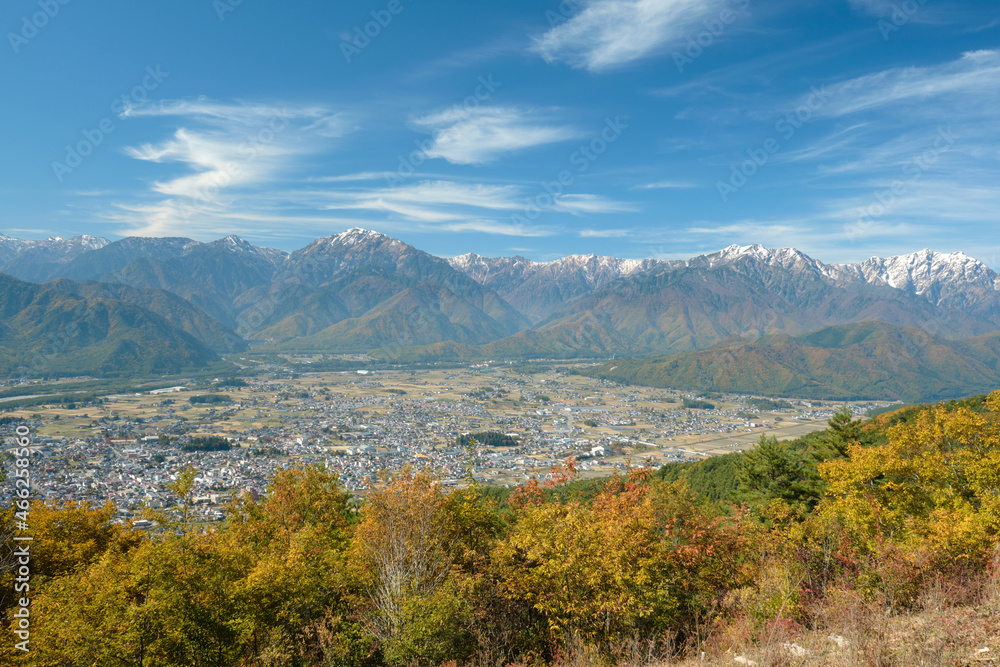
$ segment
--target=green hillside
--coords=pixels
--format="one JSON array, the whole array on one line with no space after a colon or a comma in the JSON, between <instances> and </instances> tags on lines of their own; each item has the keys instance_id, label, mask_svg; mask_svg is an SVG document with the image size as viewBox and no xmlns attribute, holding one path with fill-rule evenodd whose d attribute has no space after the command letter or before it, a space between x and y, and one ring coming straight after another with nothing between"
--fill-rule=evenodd
<instances>
[{"instance_id":1,"label":"green hillside","mask_svg":"<svg viewBox=\"0 0 1000 667\"><path fill-rule=\"evenodd\" d=\"M84 282L74 282L67 280L58 280L48 284L54 288L87 299L110 299L140 307L162 317L169 324L189 334L198 341L219 354L243 351L247 348L246 342L233 331L215 318L178 295L162 289L142 289L126 285L90 281Z\"/></svg>"},{"instance_id":2,"label":"green hillside","mask_svg":"<svg viewBox=\"0 0 1000 667\"><path fill-rule=\"evenodd\" d=\"M42 376L49 375L111 375L141 373L175 373L183 369L201 366L218 359L216 353L189 333L167 321L164 317L140 306L110 298L86 297L58 289L51 285L39 285L23 282L5 275L0 275L0 372L10 375Z\"/></svg>"},{"instance_id":3,"label":"green hillside","mask_svg":"<svg viewBox=\"0 0 1000 667\"><path fill-rule=\"evenodd\" d=\"M1000 334L994 333L963 340L950 340L934 336L917 329L878 322L865 323L835 326L801 336L771 335L748 341L730 339L711 348L659 358L615 361L582 372L586 375L627 383L660 387L835 400L862 399L895 399L909 402L949 398L989 389L1000 384L1000 369L997 352L1000 347Z\"/></svg>"}]
</instances>

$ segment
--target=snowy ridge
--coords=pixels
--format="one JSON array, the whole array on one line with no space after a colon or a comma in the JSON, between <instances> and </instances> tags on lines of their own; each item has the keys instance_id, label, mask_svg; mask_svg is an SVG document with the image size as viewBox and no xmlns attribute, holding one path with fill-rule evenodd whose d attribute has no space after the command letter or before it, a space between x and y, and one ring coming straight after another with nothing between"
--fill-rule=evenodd
<instances>
[{"instance_id":1,"label":"snowy ridge","mask_svg":"<svg viewBox=\"0 0 1000 667\"><path fill-rule=\"evenodd\" d=\"M992 291L1000 289L1000 276L983 263L960 252L945 254L925 249L914 253L882 259L874 257L858 264L842 265L843 271L869 284L881 284L925 296L935 296L935 292L952 290L956 288Z\"/></svg>"},{"instance_id":2,"label":"snowy ridge","mask_svg":"<svg viewBox=\"0 0 1000 667\"><path fill-rule=\"evenodd\" d=\"M1000 291L1000 275L981 262L961 252L940 253L927 249L912 253L885 258L873 258L854 264L825 264L794 248L767 248L761 244L731 245L715 253L694 257L686 261L672 262L653 260L622 259L595 255L573 255L549 262L535 262L519 256L511 257L489 258L470 253L448 259L452 266L480 282L497 279L499 275L520 279L530 276L554 278L574 275L593 287L655 267L669 271L683 267L711 269L734 265L753 267L778 267L793 273L811 275L816 279L840 286L859 283L890 287L922 296L936 304L951 299Z\"/></svg>"},{"instance_id":3,"label":"snowy ridge","mask_svg":"<svg viewBox=\"0 0 1000 667\"><path fill-rule=\"evenodd\" d=\"M445 260L454 268L481 283L493 285L507 293L526 283L575 285L592 289L653 269L671 271L686 267L712 269L728 266L757 273L773 267L840 286L862 284L889 287L921 296L936 304L966 300L1000 292L1000 276L984 263L961 252L942 253L927 249L888 258L873 257L862 262L847 264L826 264L792 248L768 248L760 244L731 245L716 252L681 261L664 261L653 259L626 259L594 254L571 255L555 260L539 262L520 256L490 258L470 252ZM65 262L88 251L101 249L111 243L102 237L83 235L68 239L56 236L43 240L24 240L0 234L0 268L22 257L22 263L40 261ZM356 227L318 240L298 252L386 250L396 255L410 247L405 243L376 231ZM275 265L285 262L289 255L283 251L259 247L234 234L210 243L230 252L266 258ZM184 252L207 244L189 240ZM141 247L145 240L154 245L159 239L136 239Z\"/></svg>"},{"instance_id":4,"label":"snowy ridge","mask_svg":"<svg viewBox=\"0 0 1000 667\"><path fill-rule=\"evenodd\" d=\"M287 253L283 251L275 249L256 246L237 235L233 234L213 242L209 245L223 248L229 252L240 255L263 258L275 265L279 264L287 257Z\"/></svg>"},{"instance_id":5,"label":"snowy ridge","mask_svg":"<svg viewBox=\"0 0 1000 667\"><path fill-rule=\"evenodd\" d=\"M214 242L214 243L226 246L236 250L253 252L258 249L241 237L234 234Z\"/></svg>"},{"instance_id":6,"label":"snowy ridge","mask_svg":"<svg viewBox=\"0 0 1000 667\"><path fill-rule=\"evenodd\" d=\"M793 248L768 249L758 243L747 246L732 245L716 253L693 258L684 263L685 266L712 268L731 264L745 258L772 266L780 267L791 271L808 272L820 275L825 275L829 273L828 267L822 263Z\"/></svg>"},{"instance_id":7,"label":"snowy ridge","mask_svg":"<svg viewBox=\"0 0 1000 667\"><path fill-rule=\"evenodd\" d=\"M488 276L504 272L523 277L534 276L554 278L573 275L591 286L602 284L614 279L626 277L660 264L656 259L624 259L593 254L583 255L573 255L546 262L536 262L520 256L493 258L483 257L474 253L468 253L448 259L452 267L464 272L480 282Z\"/></svg>"},{"instance_id":8,"label":"snowy ridge","mask_svg":"<svg viewBox=\"0 0 1000 667\"><path fill-rule=\"evenodd\" d=\"M69 239L57 236L50 237L43 240L26 240L0 235L0 266L8 263L25 253L31 252L40 257L57 258L70 258L88 251L97 250L109 244L108 240L102 237L86 235L77 236Z\"/></svg>"},{"instance_id":9,"label":"snowy ridge","mask_svg":"<svg viewBox=\"0 0 1000 667\"><path fill-rule=\"evenodd\" d=\"M370 242L381 242L385 240L395 240L383 234L375 231L355 227L347 230L339 234L329 237L329 245L340 245L349 247ZM396 243L401 243L397 240Z\"/></svg>"}]
</instances>

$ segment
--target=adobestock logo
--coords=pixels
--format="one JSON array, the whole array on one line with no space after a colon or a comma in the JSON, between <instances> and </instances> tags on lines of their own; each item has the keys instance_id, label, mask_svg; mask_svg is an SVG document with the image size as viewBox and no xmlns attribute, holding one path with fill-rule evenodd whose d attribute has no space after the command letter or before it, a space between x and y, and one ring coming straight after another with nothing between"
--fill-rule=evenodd
<instances>
[{"instance_id":1,"label":"adobestock logo","mask_svg":"<svg viewBox=\"0 0 1000 667\"><path fill-rule=\"evenodd\" d=\"M20 29L17 33L13 32L8 33L8 39L14 53L18 54L21 48L38 35L40 30L47 26L54 17L59 14L61 7L67 5L71 0L39 0L38 5L40 10L29 16L22 17L22 24Z\"/></svg>"},{"instance_id":2,"label":"adobestock logo","mask_svg":"<svg viewBox=\"0 0 1000 667\"><path fill-rule=\"evenodd\" d=\"M220 21L224 21L227 14L235 11L235 8L242 4L243 0L214 0L213 7L215 10Z\"/></svg>"},{"instance_id":3,"label":"adobestock logo","mask_svg":"<svg viewBox=\"0 0 1000 667\"><path fill-rule=\"evenodd\" d=\"M62 161L53 161L51 167L58 181L62 183L65 177L83 164L84 159L90 156L105 141L106 137L116 131L116 124L110 116L99 120L95 128L82 130L83 140L65 146L65 155ZM157 88L169 76L169 72L162 72L160 64L155 67L146 66L146 74L138 85L134 86L131 90L112 101L109 108L119 118L127 116L129 109L145 102L149 93Z\"/></svg>"},{"instance_id":4,"label":"adobestock logo","mask_svg":"<svg viewBox=\"0 0 1000 667\"><path fill-rule=\"evenodd\" d=\"M606 118L604 126L589 142L581 145L569 156L569 161L577 170L564 169L558 173L554 181L540 183L542 190L534 196L525 199L525 207L521 213L513 213L510 217L512 224L524 226L538 219L546 211L559 208L561 199L566 193L566 189L574 184L578 175L586 172L595 161L608 150L611 144L615 143L629 126L619 115L612 118Z\"/></svg>"},{"instance_id":5,"label":"adobestock logo","mask_svg":"<svg viewBox=\"0 0 1000 667\"><path fill-rule=\"evenodd\" d=\"M767 137L758 148L748 148L745 152L747 159L731 166L731 173L728 180L715 183L722 202L728 202L731 196L747 184L783 147L781 141L789 141L804 125L810 121L830 98L824 86L818 87L812 86L810 94L803 103L776 122L774 128L779 137Z\"/></svg>"},{"instance_id":6,"label":"adobestock logo","mask_svg":"<svg viewBox=\"0 0 1000 667\"><path fill-rule=\"evenodd\" d=\"M939 128L930 148L919 154L913 156L902 166L902 172L906 179L895 180L887 187L872 193L870 203L858 209L856 221L844 226L845 236L851 241L871 233L878 227L878 219L890 212L921 178L929 170L935 165L943 154L952 150L958 138L950 126L946 128Z\"/></svg>"},{"instance_id":7,"label":"adobestock logo","mask_svg":"<svg viewBox=\"0 0 1000 667\"><path fill-rule=\"evenodd\" d=\"M686 66L692 64L704 54L705 50L711 47L739 17L738 12L728 7L721 10L717 16L703 21L703 29L694 34L688 36L687 45L682 51L676 51L671 55L679 73L683 73ZM737 0L733 3L738 11L746 10L750 4L750 0Z\"/></svg>"},{"instance_id":8,"label":"adobestock logo","mask_svg":"<svg viewBox=\"0 0 1000 667\"><path fill-rule=\"evenodd\" d=\"M877 25L884 41L888 42L892 34L898 31L912 19L926 2L926 0L906 0L900 4L893 4L889 19L880 19Z\"/></svg>"},{"instance_id":9,"label":"adobestock logo","mask_svg":"<svg viewBox=\"0 0 1000 667\"><path fill-rule=\"evenodd\" d=\"M372 43L372 40L378 37L384 29L388 27L396 16L402 13L405 8L401 0L390 0L384 9L369 11L372 19L361 26L356 26L350 38L341 41L340 48L345 60L349 64L355 56L359 54Z\"/></svg>"}]
</instances>

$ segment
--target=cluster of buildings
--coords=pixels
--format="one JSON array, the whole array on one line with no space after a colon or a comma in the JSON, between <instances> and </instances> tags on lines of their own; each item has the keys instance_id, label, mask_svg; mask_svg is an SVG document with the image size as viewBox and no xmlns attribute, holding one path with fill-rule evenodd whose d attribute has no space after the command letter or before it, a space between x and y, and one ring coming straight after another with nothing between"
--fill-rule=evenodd
<instances>
[{"instance_id":1,"label":"cluster of buildings","mask_svg":"<svg viewBox=\"0 0 1000 667\"><path fill-rule=\"evenodd\" d=\"M653 455L656 465L705 457L689 444L701 438L760 430L765 420L735 397L728 397L713 410L684 409L679 395L591 380L552 372L540 375L477 368L434 375L418 372L319 374L284 380L251 380L246 388L227 390L228 401L219 405L194 405L189 398L207 392L182 386L110 397L99 408L84 407L74 412L41 411L28 423L34 432L31 465L33 498L49 501L113 502L124 516L137 516L144 508L175 509L179 500L169 486L187 466L198 470L188 509L204 522L224 518L226 504L240 494L262 495L276 471L293 466L318 465L337 472L346 488L363 494L382 475L407 468L433 468L449 485L472 481L515 486L573 457L583 474L609 474ZM459 436L487 432L506 434L510 446L460 445ZM191 451L192 438L210 435L228 438L230 449L223 451ZM826 419L835 408L798 404L787 418ZM14 424L0 425L0 438L12 443ZM13 485L0 485L0 504L12 498ZM77 435L46 435L56 430L64 432L71 422Z\"/></svg>"}]
</instances>

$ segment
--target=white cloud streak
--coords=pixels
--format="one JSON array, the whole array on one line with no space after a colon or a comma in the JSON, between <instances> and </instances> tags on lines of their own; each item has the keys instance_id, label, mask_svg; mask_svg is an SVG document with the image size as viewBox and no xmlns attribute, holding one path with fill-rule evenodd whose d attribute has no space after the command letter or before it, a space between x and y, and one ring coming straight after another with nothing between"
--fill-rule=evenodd
<instances>
[{"instance_id":1,"label":"white cloud streak","mask_svg":"<svg viewBox=\"0 0 1000 667\"><path fill-rule=\"evenodd\" d=\"M565 22L534 38L533 50L549 62L563 62L573 67L598 72L614 69L635 61L657 55L672 46L686 42L687 35L705 27L700 25L700 20L719 13L725 5L719 0L587 0L580 11Z\"/></svg>"},{"instance_id":2,"label":"white cloud streak","mask_svg":"<svg viewBox=\"0 0 1000 667\"><path fill-rule=\"evenodd\" d=\"M538 112L514 107L480 107L472 110L462 107L453 107L444 111L419 118L413 122L416 127L431 134L433 138L432 143L425 151L427 157L444 159L454 164L469 165L479 165L495 161L506 154L581 137L581 132L568 125L546 122Z\"/></svg>"},{"instance_id":3,"label":"white cloud streak","mask_svg":"<svg viewBox=\"0 0 1000 667\"><path fill-rule=\"evenodd\" d=\"M268 225L282 229L333 226L400 226L411 230L473 232L526 237L551 235L554 228L541 224L518 224L511 215L523 210L532 191L530 185L463 182L433 176L393 188L379 183L392 173L371 171L296 179L309 159L337 146L336 138L351 129L348 117L317 106L232 105L199 100L166 102L128 111L130 117L169 117L179 119L179 125L167 139L127 147L127 156L151 164L181 166L182 172L172 169L170 177L151 182L148 193L134 201L119 201L103 218L126 227L123 233L149 236L213 234L247 232L247 227ZM453 109L419 119L418 124L434 132L428 153L458 164L481 163L510 152L576 137L579 133L571 127L541 120L538 112L502 107L471 110ZM591 193L563 193L549 208L552 214L580 216L635 210L630 204Z\"/></svg>"},{"instance_id":4,"label":"white cloud streak","mask_svg":"<svg viewBox=\"0 0 1000 667\"><path fill-rule=\"evenodd\" d=\"M699 187L695 184L690 182L678 181L660 181L633 186L631 190L649 190L672 189L689 189Z\"/></svg>"},{"instance_id":5,"label":"white cloud streak","mask_svg":"<svg viewBox=\"0 0 1000 667\"><path fill-rule=\"evenodd\" d=\"M220 103L200 98L196 100L175 100L126 109L122 116L128 118L177 118L180 125L169 139L125 148L126 155L145 162L182 165L189 172L156 182L151 185L152 194L168 197L157 202L127 203L118 205L118 213L111 217L129 225L126 233L140 235L159 235L178 232L191 225L194 219L225 216L233 205L232 191L265 186L280 178L295 162L328 146L351 129L350 116L319 106L304 106Z\"/></svg>"},{"instance_id":6,"label":"white cloud streak","mask_svg":"<svg viewBox=\"0 0 1000 667\"><path fill-rule=\"evenodd\" d=\"M631 229L585 229L577 233L580 238L626 238L632 236L635 231Z\"/></svg>"},{"instance_id":7,"label":"white cloud streak","mask_svg":"<svg viewBox=\"0 0 1000 667\"><path fill-rule=\"evenodd\" d=\"M935 66L895 68L860 77L828 87L829 102L821 107L818 113L828 116L842 116L859 112L891 108L922 106L928 102L935 103L934 114L943 105L961 109L964 115L977 109L994 113L996 100L1000 95L1000 50L981 50L966 53L954 61Z\"/></svg>"},{"instance_id":8,"label":"white cloud streak","mask_svg":"<svg viewBox=\"0 0 1000 667\"><path fill-rule=\"evenodd\" d=\"M403 187L389 188L376 188L346 191L312 192L326 210L366 210L396 213L410 220L426 222L445 222L483 216L486 212L504 214L523 210L528 192L523 186L505 185L473 184L439 180L422 182ZM551 207L552 212L580 215L635 211L634 207L627 202L615 201L599 195L581 193L559 195Z\"/></svg>"}]
</instances>

